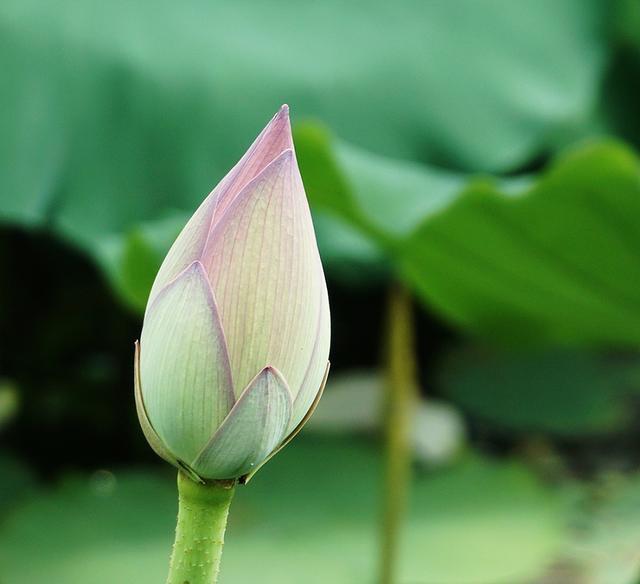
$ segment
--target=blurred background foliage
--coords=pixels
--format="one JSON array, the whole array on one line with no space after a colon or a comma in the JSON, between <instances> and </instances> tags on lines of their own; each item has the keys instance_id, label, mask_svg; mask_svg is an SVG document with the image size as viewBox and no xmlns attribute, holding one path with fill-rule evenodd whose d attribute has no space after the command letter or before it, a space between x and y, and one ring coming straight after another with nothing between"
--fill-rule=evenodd
<instances>
[{"instance_id":1,"label":"blurred background foliage","mask_svg":"<svg viewBox=\"0 0 640 584\"><path fill-rule=\"evenodd\" d=\"M422 390L412 435L416 466L411 507L403 539L400 582L407 584L637 584L640 579L640 174L640 2L636 0L469 0L314 2L236 0L171 2L3 0L0 6L0 357L0 583L61 584L163 581L176 511L173 471L157 461L140 434L132 403L132 341L137 337L149 288L163 256L189 215L241 154L282 102L291 104L299 162L312 208L332 299L333 373L322 404L305 433L237 495L223 567L224 582L374 582L380 492L381 356L386 289L400 279L419 303L417 350Z\"/></svg>"}]
</instances>

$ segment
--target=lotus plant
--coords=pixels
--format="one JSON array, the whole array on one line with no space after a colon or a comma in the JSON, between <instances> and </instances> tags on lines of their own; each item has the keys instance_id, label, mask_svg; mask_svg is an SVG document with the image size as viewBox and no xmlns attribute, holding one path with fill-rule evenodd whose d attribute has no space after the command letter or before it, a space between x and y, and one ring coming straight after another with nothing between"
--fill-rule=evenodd
<instances>
[{"instance_id":1,"label":"lotus plant","mask_svg":"<svg viewBox=\"0 0 640 584\"><path fill-rule=\"evenodd\" d=\"M146 439L157 454L180 469L178 479L180 501L176 539L168 583L209 584L216 581L227 515L235 484L247 481L263 463L287 443L297 433L313 411L327 379L330 336L328 296L311 217L295 155L287 106L282 107L239 161L200 205L172 246L158 272L148 300L140 342L135 345L135 393L138 416Z\"/></svg>"}]
</instances>

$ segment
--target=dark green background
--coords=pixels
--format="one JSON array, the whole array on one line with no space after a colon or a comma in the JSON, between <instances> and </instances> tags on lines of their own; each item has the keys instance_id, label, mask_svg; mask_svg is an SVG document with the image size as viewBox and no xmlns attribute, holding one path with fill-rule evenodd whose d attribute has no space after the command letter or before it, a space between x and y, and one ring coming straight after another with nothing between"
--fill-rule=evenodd
<instances>
[{"instance_id":1,"label":"dark green background","mask_svg":"<svg viewBox=\"0 0 640 584\"><path fill-rule=\"evenodd\" d=\"M415 413L415 482L401 549L400 584L637 584L640 567L639 389L640 299L640 3L636 0L434 0L294 2L290 0L72 1L4 0L0 6L0 564L0 584L153 583L164 579L176 508L172 471L154 456L140 432L133 408L132 353L151 281L168 247L189 216L283 102L291 106L296 146L326 271L332 307L332 376L316 421L237 495L223 566L223 582L366 584L375 581L381 474L380 397L386 299L390 284L400 281L412 291L416 304L417 358L424 401Z\"/></svg>"}]
</instances>

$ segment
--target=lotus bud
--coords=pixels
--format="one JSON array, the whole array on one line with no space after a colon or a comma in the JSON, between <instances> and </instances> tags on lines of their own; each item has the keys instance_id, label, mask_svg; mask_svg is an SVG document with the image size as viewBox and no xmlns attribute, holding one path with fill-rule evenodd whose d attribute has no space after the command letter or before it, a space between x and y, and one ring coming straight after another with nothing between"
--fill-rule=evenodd
<instances>
[{"instance_id":1,"label":"lotus bud","mask_svg":"<svg viewBox=\"0 0 640 584\"><path fill-rule=\"evenodd\" d=\"M309 208L294 151L287 106L283 106L239 161L197 209L172 246L158 272L148 300L140 342L136 344L135 371L137 414L148 442L160 456L190 474L196 480L233 479L247 477L293 437L313 411L326 380L330 339L328 295Z\"/></svg>"}]
</instances>

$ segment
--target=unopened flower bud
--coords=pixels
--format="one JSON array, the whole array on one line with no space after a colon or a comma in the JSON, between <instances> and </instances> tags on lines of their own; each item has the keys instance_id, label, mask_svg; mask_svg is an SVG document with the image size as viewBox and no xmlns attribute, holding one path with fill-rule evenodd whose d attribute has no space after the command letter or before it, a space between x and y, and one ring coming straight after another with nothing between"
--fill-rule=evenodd
<instances>
[{"instance_id":1,"label":"unopened flower bud","mask_svg":"<svg viewBox=\"0 0 640 584\"><path fill-rule=\"evenodd\" d=\"M136 347L136 401L139 419L148 441L159 455L200 479L229 479L249 475L297 431L315 405L327 377L330 334L328 296L311 217L293 147L287 106L283 106L241 159L197 209L169 251L157 275L148 300L140 343Z\"/></svg>"}]
</instances>

